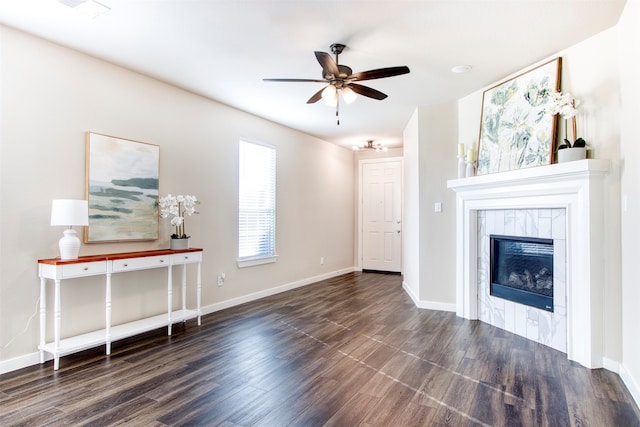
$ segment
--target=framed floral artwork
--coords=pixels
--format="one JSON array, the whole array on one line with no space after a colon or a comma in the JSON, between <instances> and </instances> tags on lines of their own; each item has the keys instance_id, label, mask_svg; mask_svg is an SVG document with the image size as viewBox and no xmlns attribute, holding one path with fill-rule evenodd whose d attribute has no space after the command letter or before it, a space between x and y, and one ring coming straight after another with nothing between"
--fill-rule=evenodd
<instances>
[{"instance_id":1,"label":"framed floral artwork","mask_svg":"<svg viewBox=\"0 0 640 427\"><path fill-rule=\"evenodd\" d=\"M557 121L557 115L550 114L546 108L550 93L558 91L560 86L561 58L556 58L487 90L483 93L481 121L479 136L477 164L477 174L480 175L550 164L552 159Z\"/></svg>"},{"instance_id":2,"label":"framed floral artwork","mask_svg":"<svg viewBox=\"0 0 640 427\"><path fill-rule=\"evenodd\" d=\"M87 132L86 137L86 196L89 207L89 224L85 229L84 243L153 240L158 239L158 206L159 146L110 136Z\"/></svg>"}]
</instances>

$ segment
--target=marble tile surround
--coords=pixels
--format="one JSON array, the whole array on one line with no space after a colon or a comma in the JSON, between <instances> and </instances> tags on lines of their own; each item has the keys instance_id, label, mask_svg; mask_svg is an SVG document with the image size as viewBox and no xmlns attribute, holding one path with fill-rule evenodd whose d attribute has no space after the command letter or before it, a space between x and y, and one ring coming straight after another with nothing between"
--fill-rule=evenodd
<instances>
[{"instance_id":1,"label":"marble tile surround","mask_svg":"<svg viewBox=\"0 0 640 427\"><path fill-rule=\"evenodd\" d=\"M547 209L525 209L479 210L477 215L478 245L477 275L478 287L478 318L482 321L566 353L567 349L566 248L566 210L562 208L551 208ZM499 298L490 295L490 234L495 234L526 237L554 238L554 313Z\"/></svg>"}]
</instances>

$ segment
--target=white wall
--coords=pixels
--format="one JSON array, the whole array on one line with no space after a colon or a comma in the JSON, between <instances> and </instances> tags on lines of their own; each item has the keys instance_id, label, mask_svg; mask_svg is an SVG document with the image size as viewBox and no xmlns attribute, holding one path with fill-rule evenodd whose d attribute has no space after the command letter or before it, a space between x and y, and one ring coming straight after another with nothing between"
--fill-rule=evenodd
<instances>
[{"instance_id":1,"label":"white wall","mask_svg":"<svg viewBox=\"0 0 640 427\"><path fill-rule=\"evenodd\" d=\"M455 311L455 256L456 252L455 225L456 215L455 194L447 188L447 180L457 178L457 104L452 103L421 107L419 109L420 147L419 156L420 162L420 299L425 307L451 311ZM442 203L442 212L436 213L433 206L437 202Z\"/></svg>"},{"instance_id":2,"label":"white wall","mask_svg":"<svg viewBox=\"0 0 640 427\"><path fill-rule=\"evenodd\" d=\"M403 271L403 286L417 305L419 305L420 263L420 181L419 158L419 116L417 108L412 115L403 132L403 147L404 151L403 174Z\"/></svg>"},{"instance_id":3,"label":"white wall","mask_svg":"<svg viewBox=\"0 0 640 427\"><path fill-rule=\"evenodd\" d=\"M48 225L52 198L84 198L85 172L85 131L90 131L160 145L160 194L193 193L201 200L200 215L186 218L193 246L204 248L203 279L203 305L212 307L267 292L279 286L293 285L353 268L354 230L353 152L121 68L0 25L1 142L0 147L0 216L0 362L35 355L38 338L38 320L35 314L38 297L37 259L57 257L57 242L63 230ZM236 268L237 234L237 147L240 136L277 146L277 247L278 263L242 269ZM114 276L114 323L164 311L166 274L157 270ZM63 336L103 327L104 278L77 279L63 285ZM167 248L170 225L161 219L159 241L82 245L81 255ZM226 284L219 288L215 283L218 272L226 273Z\"/></svg>"},{"instance_id":4,"label":"white wall","mask_svg":"<svg viewBox=\"0 0 640 427\"><path fill-rule=\"evenodd\" d=\"M640 238L640 142L640 78L640 58L637 50L640 43L640 1L628 0L619 24L619 53L621 88L621 145L620 156L622 207L621 221L622 225L622 243L621 247L622 281L621 297L622 303L622 363L621 376L633 394L636 402L640 402L640 341L638 331L640 323L640 311L637 306L640 301L640 281L638 273L638 254L637 249Z\"/></svg>"},{"instance_id":5,"label":"white wall","mask_svg":"<svg viewBox=\"0 0 640 427\"><path fill-rule=\"evenodd\" d=\"M446 181L457 176L457 107L455 103L432 106L418 107L404 130L405 171L404 176L404 216L404 287L418 307L424 308L455 311L455 195L446 188ZM434 205L437 201L442 204L442 212L438 213L434 212Z\"/></svg>"}]
</instances>

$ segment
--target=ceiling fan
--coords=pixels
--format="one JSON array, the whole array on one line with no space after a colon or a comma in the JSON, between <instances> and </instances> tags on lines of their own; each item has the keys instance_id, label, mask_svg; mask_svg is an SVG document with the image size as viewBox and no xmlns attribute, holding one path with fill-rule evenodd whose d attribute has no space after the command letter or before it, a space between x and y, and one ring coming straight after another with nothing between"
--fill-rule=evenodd
<instances>
[{"instance_id":1,"label":"ceiling fan","mask_svg":"<svg viewBox=\"0 0 640 427\"><path fill-rule=\"evenodd\" d=\"M307 102L309 104L314 103L323 98L328 105L336 107L337 124L339 125L339 100L338 91L342 94L344 100L348 105L357 99L357 94L378 100L386 99L387 95L375 89L356 83L357 81L370 80L390 77L410 73L409 67L403 66L389 67L354 73L350 67L338 63L338 58L346 46L343 44L335 43L330 46L332 52L335 56L335 61L327 52L315 51L315 55L322 68L322 79L302 79L286 78L264 79L262 81L279 82L314 82L327 83L327 85L311 96Z\"/></svg>"}]
</instances>

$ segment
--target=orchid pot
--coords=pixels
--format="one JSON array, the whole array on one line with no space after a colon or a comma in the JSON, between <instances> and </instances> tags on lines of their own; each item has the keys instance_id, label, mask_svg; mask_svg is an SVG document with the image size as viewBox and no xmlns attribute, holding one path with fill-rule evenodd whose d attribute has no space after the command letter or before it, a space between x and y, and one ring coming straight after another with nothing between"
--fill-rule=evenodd
<instances>
[{"instance_id":1,"label":"orchid pot","mask_svg":"<svg viewBox=\"0 0 640 427\"><path fill-rule=\"evenodd\" d=\"M188 238L171 238L170 241L170 249L173 250L180 250L187 249L189 248L189 244L190 238L186 237Z\"/></svg>"},{"instance_id":2,"label":"orchid pot","mask_svg":"<svg viewBox=\"0 0 640 427\"><path fill-rule=\"evenodd\" d=\"M558 163L562 163L572 161L586 159L587 157L587 147L575 147L560 149L557 152L557 159Z\"/></svg>"}]
</instances>

